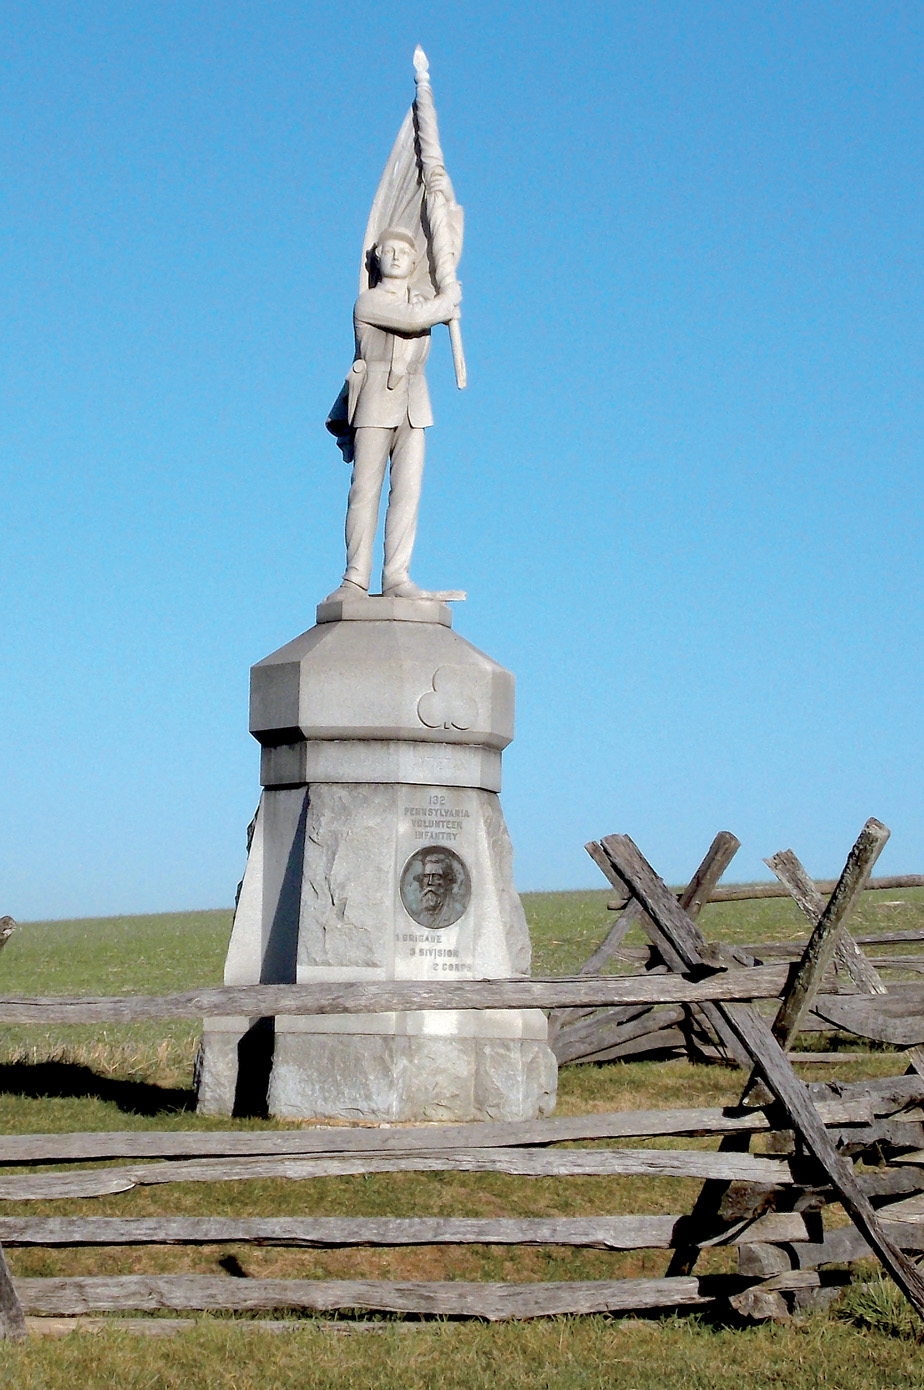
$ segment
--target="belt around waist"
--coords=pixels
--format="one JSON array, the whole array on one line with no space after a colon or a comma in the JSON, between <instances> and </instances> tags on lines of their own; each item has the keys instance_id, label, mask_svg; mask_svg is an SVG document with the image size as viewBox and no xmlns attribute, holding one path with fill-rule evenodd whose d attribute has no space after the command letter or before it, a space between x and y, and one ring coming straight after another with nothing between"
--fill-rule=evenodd
<instances>
[{"instance_id":1,"label":"belt around waist","mask_svg":"<svg viewBox=\"0 0 924 1390\"><path fill-rule=\"evenodd\" d=\"M424 375L424 364L396 367L390 362L367 362L366 367L367 373L387 374L393 371L402 376Z\"/></svg>"}]
</instances>

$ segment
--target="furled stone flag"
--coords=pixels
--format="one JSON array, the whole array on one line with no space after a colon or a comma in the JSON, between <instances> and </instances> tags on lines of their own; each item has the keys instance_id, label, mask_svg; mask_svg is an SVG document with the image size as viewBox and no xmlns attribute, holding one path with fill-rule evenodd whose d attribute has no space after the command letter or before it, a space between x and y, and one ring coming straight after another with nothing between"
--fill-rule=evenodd
<instances>
[{"instance_id":1,"label":"furled stone flag","mask_svg":"<svg viewBox=\"0 0 924 1390\"><path fill-rule=\"evenodd\" d=\"M360 293L374 285L376 241L385 229L398 226L411 231L428 253L420 258L413 287L426 295L445 292L456 279L463 238L463 211L456 201L444 164L426 56L418 45L414 56L417 96L400 129L373 202L364 240L360 276ZM459 321L449 324L457 384L461 389L467 382Z\"/></svg>"}]
</instances>

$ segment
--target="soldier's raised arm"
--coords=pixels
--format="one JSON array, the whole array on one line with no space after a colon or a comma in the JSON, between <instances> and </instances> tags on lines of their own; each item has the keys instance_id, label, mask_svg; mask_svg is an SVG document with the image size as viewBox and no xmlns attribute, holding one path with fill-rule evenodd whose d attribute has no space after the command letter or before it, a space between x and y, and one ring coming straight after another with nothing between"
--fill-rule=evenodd
<instances>
[{"instance_id":1,"label":"soldier's raised arm","mask_svg":"<svg viewBox=\"0 0 924 1390\"><path fill-rule=\"evenodd\" d=\"M461 286L457 280L451 284L445 293L438 294L432 298L409 303L403 302L392 296L378 293L374 290L365 291L358 297L354 310L354 323L367 324L389 331L404 333L423 332L440 323L449 323L456 315L456 309L461 301Z\"/></svg>"}]
</instances>

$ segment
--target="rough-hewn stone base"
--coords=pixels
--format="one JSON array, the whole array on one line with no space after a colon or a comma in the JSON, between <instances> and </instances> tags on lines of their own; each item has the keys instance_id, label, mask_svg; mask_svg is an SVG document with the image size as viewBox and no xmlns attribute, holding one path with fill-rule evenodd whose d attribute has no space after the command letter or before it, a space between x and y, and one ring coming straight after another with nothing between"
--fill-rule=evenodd
<instances>
[{"instance_id":1,"label":"rough-hewn stone base","mask_svg":"<svg viewBox=\"0 0 924 1390\"><path fill-rule=\"evenodd\" d=\"M514 677L450 630L450 611L440 604L375 598L332 607L321 623L252 668L251 729L262 745L263 796L251 833L224 973L225 984L504 979L530 975L530 935L514 882L511 845L498 798L501 754L513 735ZM205 1022L199 1069L199 1112L374 1121L525 1119L550 1111L555 1101L556 1069L545 1016L536 1010L432 1011L371 1015L210 1019Z\"/></svg>"},{"instance_id":2,"label":"rough-hewn stone base","mask_svg":"<svg viewBox=\"0 0 924 1390\"><path fill-rule=\"evenodd\" d=\"M197 1063L198 1113L208 1115L262 1116L267 1113L267 1093L274 1048L274 1025L272 1019L231 1018L205 1019Z\"/></svg>"},{"instance_id":3,"label":"rough-hewn stone base","mask_svg":"<svg viewBox=\"0 0 924 1390\"><path fill-rule=\"evenodd\" d=\"M391 1122L412 1121L525 1120L553 1111L557 1085L557 1063L545 1040L545 1019L538 1010L506 1010L479 1013L327 1016L320 1020L287 1018L274 1021L233 1018L206 1020L198 1065L199 1113ZM492 1019L501 1036L490 1036ZM347 1031L358 1022L364 1033Z\"/></svg>"},{"instance_id":4,"label":"rough-hewn stone base","mask_svg":"<svg viewBox=\"0 0 924 1390\"><path fill-rule=\"evenodd\" d=\"M513 1121L531 1119L553 1110L558 1075L554 1056L546 1044L532 1039L283 1033L278 1036L269 1094L269 1113L280 1118L310 1118L390 1122L413 1121Z\"/></svg>"}]
</instances>

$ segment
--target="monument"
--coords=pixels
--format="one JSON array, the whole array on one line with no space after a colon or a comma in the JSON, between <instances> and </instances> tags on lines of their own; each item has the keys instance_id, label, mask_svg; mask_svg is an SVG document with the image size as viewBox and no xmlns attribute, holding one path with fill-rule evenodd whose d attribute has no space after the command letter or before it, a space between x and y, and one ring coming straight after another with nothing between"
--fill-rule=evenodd
<instances>
[{"instance_id":1,"label":"monument","mask_svg":"<svg viewBox=\"0 0 924 1390\"><path fill-rule=\"evenodd\" d=\"M433 326L448 323L458 385L465 385L456 270L462 242L462 215L443 164L426 60L420 48L415 55L417 93L383 174L364 240L359 294L354 309L355 359L327 423L352 471L346 518L346 568L340 586L318 605L316 625L252 668L250 730L261 745L261 801L252 828L225 969L226 984L332 981L489 979L529 975L530 937L513 880L511 847L499 801L502 751L513 738L514 676L452 631L451 601L464 593L420 589L410 576L430 407L424 371ZM380 1122L527 1119L553 1107L557 1072L541 1010L431 1011L362 1015L207 1019L200 1058L199 1111ZM386 470L390 470L381 594L369 594L374 539Z\"/></svg>"}]
</instances>

